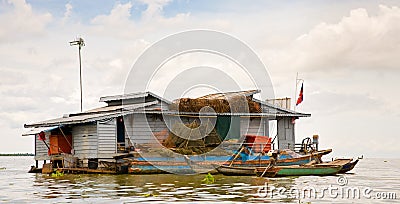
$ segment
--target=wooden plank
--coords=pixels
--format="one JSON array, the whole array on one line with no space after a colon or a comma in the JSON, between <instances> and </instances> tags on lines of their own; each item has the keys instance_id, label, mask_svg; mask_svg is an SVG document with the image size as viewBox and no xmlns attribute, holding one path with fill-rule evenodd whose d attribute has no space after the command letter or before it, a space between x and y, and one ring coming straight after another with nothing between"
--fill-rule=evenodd
<instances>
[{"instance_id":1,"label":"wooden plank","mask_svg":"<svg viewBox=\"0 0 400 204\"><path fill-rule=\"evenodd\" d=\"M80 168L60 168L58 169L65 173L89 173L106 174L115 174L116 172L117 171L110 170L96 169Z\"/></svg>"},{"instance_id":2,"label":"wooden plank","mask_svg":"<svg viewBox=\"0 0 400 204\"><path fill-rule=\"evenodd\" d=\"M53 172L52 165L52 163L46 163L48 164L43 164L42 173L44 174L48 174Z\"/></svg>"}]
</instances>

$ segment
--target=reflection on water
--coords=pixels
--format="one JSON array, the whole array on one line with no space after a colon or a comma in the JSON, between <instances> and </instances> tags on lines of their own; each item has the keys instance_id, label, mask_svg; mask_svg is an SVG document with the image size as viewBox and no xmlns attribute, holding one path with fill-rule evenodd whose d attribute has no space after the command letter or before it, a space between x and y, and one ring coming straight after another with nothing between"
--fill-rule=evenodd
<instances>
[{"instance_id":1,"label":"reflection on water","mask_svg":"<svg viewBox=\"0 0 400 204\"><path fill-rule=\"evenodd\" d=\"M41 199L52 198L74 199L89 198L97 198L118 199L122 197L128 197L123 200L130 200L135 201L139 200L178 201L213 201L217 200L236 201L245 201L252 198L257 194L258 186L264 185L265 179L254 177L227 177L220 175L215 175L216 182L213 184L205 184L201 182L205 175L196 175L186 176L165 174L155 175L68 175L58 178L53 178L48 176L37 174L35 177L33 187L44 190L33 192L34 196Z\"/></svg>"},{"instance_id":2,"label":"reflection on water","mask_svg":"<svg viewBox=\"0 0 400 204\"><path fill-rule=\"evenodd\" d=\"M235 177L229 177L221 175L215 175L216 182L212 184L205 184L201 182L205 175L195 175L187 176L166 174L160 175L67 175L56 178L46 175L25 173L33 161L32 157L0 157L0 167L6 167L5 171L0 169L0 202L21 203L78 203L83 202L108 203L113 202L122 203L145 202L171 202L182 201L186 202L197 201L206 201L265 202L285 202L300 203L311 200L277 196L273 198L261 196L258 191L267 183L270 187L287 189L294 188L302 189L305 185L320 188L336 184L337 176L319 177L301 177L279 178ZM379 159L363 159L353 172L355 174L345 174L350 186L369 186L375 191L398 191L400 187L399 179L400 175L400 160L389 160L385 162ZM341 199L324 198L318 199L318 203L322 202L331 203L341 203L349 201ZM377 200L354 199L348 202L364 203ZM371 169L375 169L374 174L371 173ZM392 199L385 202L392 203ZM383 202L386 200L378 200Z\"/></svg>"}]
</instances>

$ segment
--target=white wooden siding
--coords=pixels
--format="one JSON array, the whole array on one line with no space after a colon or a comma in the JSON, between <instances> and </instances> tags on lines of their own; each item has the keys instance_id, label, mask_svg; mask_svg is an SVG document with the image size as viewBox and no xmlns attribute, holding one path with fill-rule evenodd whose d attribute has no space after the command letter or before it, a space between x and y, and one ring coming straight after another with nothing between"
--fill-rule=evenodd
<instances>
[{"instance_id":1,"label":"white wooden siding","mask_svg":"<svg viewBox=\"0 0 400 204\"><path fill-rule=\"evenodd\" d=\"M269 128L268 119L266 118L255 118L249 119L251 118L246 118L242 117L241 119L240 128L241 134L242 136L246 134L251 135L257 135L268 136L269 132Z\"/></svg>"},{"instance_id":2,"label":"white wooden siding","mask_svg":"<svg viewBox=\"0 0 400 204\"><path fill-rule=\"evenodd\" d=\"M44 142L38 139L38 135L33 136L35 137L35 160L48 160L51 158L48 155L48 149ZM50 132L45 132L46 142L49 146L50 141L49 143Z\"/></svg>"},{"instance_id":3,"label":"white wooden siding","mask_svg":"<svg viewBox=\"0 0 400 204\"><path fill-rule=\"evenodd\" d=\"M96 124L84 124L86 125L73 126L72 130L73 140L74 155L79 158L81 159L94 158L98 158L98 140Z\"/></svg>"},{"instance_id":4,"label":"white wooden siding","mask_svg":"<svg viewBox=\"0 0 400 204\"><path fill-rule=\"evenodd\" d=\"M277 124L278 144L278 148L281 149L288 149L286 148L294 149L295 139L294 125L296 125L291 122L293 120L292 119L288 117L283 117L285 118L280 118L277 120Z\"/></svg>"},{"instance_id":5,"label":"white wooden siding","mask_svg":"<svg viewBox=\"0 0 400 204\"><path fill-rule=\"evenodd\" d=\"M98 121L97 124L98 145L98 154L99 158L105 158L110 157L114 154L116 153L116 122L115 117L114 119L106 121Z\"/></svg>"},{"instance_id":6,"label":"white wooden siding","mask_svg":"<svg viewBox=\"0 0 400 204\"><path fill-rule=\"evenodd\" d=\"M125 118L126 132L127 130L128 135L130 138L131 142L138 144L149 143L158 143L153 135L154 132L159 132L164 130L168 128L167 127L164 122L164 121L157 117L156 118L152 115L138 114L133 114L133 115L126 117Z\"/></svg>"}]
</instances>

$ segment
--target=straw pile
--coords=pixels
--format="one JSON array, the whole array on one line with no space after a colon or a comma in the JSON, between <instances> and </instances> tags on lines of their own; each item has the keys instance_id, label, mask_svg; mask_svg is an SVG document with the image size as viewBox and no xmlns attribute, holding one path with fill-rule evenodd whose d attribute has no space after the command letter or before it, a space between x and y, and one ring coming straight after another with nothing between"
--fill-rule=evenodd
<instances>
[{"instance_id":1,"label":"straw pile","mask_svg":"<svg viewBox=\"0 0 400 204\"><path fill-rule=\"evenodd\" d=\"M207 152L212 148L220 144L221 140L215 128L210 124L201 125L195 121L191 122L193 123L187 124L177 123L173 125L172 130L169 134L168 138L164 141L164 146L168 148L172 148L175 152L187 155L195 154L199 154ZM210 133L206 135L207 131Z\"/></svg>"},{"instance_id":2,"label":"straw pile","mask_svg":"<svg viewBox=\"0 0 400 204\"><path fill-rule=\"evenodd\" d=\"M214 109L215 112L220 113L230 113L228 112L237 113L244 113L248 112L253 113L261 113L261 108L259 103L252 101L250 97L237 96L235 97L230 97L229 100L225 99L205 99L199 98L195 99L187 98L182 98L175 101L170 105L169 109L182 112L200 112L200 109L208 106Z\"/></svg>"}]
</instances>

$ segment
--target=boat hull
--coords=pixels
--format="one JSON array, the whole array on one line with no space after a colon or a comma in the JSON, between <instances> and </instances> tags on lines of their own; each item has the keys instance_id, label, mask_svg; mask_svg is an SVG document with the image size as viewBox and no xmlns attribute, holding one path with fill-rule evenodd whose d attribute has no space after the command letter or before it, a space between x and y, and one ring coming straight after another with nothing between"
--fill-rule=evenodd
<instances>
[{"instance_id":1,"label":"boat hull","mask_svg":"<svg viewBox=\"0 0 400 204\"><path fill-rule=\"evenodd\" d=\"M255 168L253 167L232 167L221 165L223 166L216 166L216 170L220 173L224 175L231 176L251 176L255 175Z\"/></svg>"},{"instance_id":2,"label":"boat hull","mask_svg":"<svg viewBox=\"0 0 400 204\"><path fill-rule=\"evenodd\" d=\"M325 166L338 165L342 166L342 169L338 172L341 173L345 173L352 170L356 165L358 163L359 159L358 159L354 161L351 159L335 159L334 161L321 163L322 164L316 164L319 166Z\"/></svg>"},{"instance_id":3,"label":"boat hull","mask_svg":"<svg viewBox=\"0 0 400 204\"><path fill-rule=\"evenodd\" d=\"M253 157L244 161L243 160L227 161L230 157L223 156L219 157L217 156L201 158L198 156L191 156L193 157L181 158L175 158L175 160L171 160L171 158L146 158L146 160L142 158L131 161L128 171L132 174L151 174L166 173L185 174L206 173L215 170L217 166L232 167L239 167L231 171L226 168L222 168L217 172L227 175L255 175L255 168L257 167L270 165L271 161L269 156ZM278 159L275 165L280 166L285 166L306 164L312 161L320 161L322 156L331 152L331 150L324 150L312 154L301 156L297 158L290 158Z\"/></svg>"},{"instance_id":4,"label":"boat hull","mask_svg":"<svg viewBox=\"0 0 400 204\"><path fill-rule=\"evenodd\" d=\"M256 168L256 173L259 177L260 176L265 172L277 172L275 176L313 176L311 175L317 176L321 176L332 175L336 174L341 170L342 166L317 166L313 165L315 166L289 166L273 167L269 169L265 170L265 169L269 167L260 167Z\"/></svg>"},{"instance_id":5,"label":"boat hull","mask_svg":"<svg viewBox=\"0 0 400 204\"><path fill-rule=\"evenodd\" d=\"M346 172L350 171L355 167L359 160L358 159L352 162L346 163L348 164L343 165L342 169L338 172L341 173L348 173Z\"/></svg>"}]
</instances>

